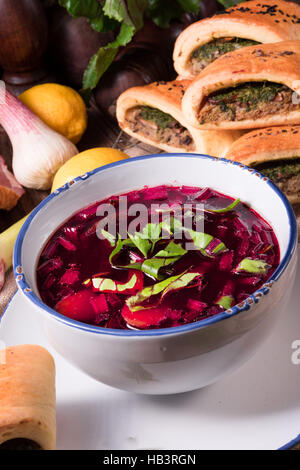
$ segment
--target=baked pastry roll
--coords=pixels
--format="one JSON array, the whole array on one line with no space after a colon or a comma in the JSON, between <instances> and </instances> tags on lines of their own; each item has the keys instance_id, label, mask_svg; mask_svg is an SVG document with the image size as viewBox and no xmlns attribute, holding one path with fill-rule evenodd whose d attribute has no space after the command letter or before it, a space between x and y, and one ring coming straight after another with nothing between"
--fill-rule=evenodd
<instances>
[{"instance_id":1,"label":"baked pastry roll","mask_svg":"<svg viewBox=\"0 0 300 470\"><path fill-rule=\"evenodd\" d=\"M39 449L44 450L54 450L56 445L56 422L55 399L55 367L53 357L43 348L36 345L20 345L6 348L0 352L0 449L23 450Z\"/></svg>"},{"instance_id":2,"label":"baked pastry roll","mask_svg":"<svg viewBox=\"0 0 300 470\"><path fill-rule=\"evenodd\" d=\"M176 41L173 55L175 68L178 74L188 79L195 76L208 65L226 53L252 45L262 43L271 43L289 40L300 39L300 6L295 3L279 0L275 2L270 0L260 2L256 0L241 3L213 16L194 23L185 29L179 36Z\"/></svg>"},{"instance_id":3,"label":"baked pastry roll","mask_svg":"<svg viewBox=\"0 0 300 470\"><path fill-rule=\"evenodd\" d=\"M300 100L298 94L300 90L300 41L288 41L279 43L253 46L226 54L203 70L188 88L182 101L182 107L185 118L189 124L202 129L250 129L271 126L300 123Z\"/></svg>"},{"instance_id":4,"label":"baked pastry roll","mask_svg":"<svg viewBox=\"0 0 300 470\"><path fill-rule=\"evenodd\" d=\"M188 86L191 82L187 80L177 80L170 82L157 82L144 86L130 88L120 95L117 101L117 119L122 130L143 142L160 148L168 152L196 152L221 157L235 140L243 134L239 131L201 131L189 125L183 115L181 108L181 101Z\"/></svg>"},{"instance_id":5,"label":"baked pastry roll","mask_svg":"<svg viewBox=\"0 0 300 470\"><path fill-rule=\"evenodd\" d=\"M291 203L295 203L300 202L300 126L284 126L261 129L253 131L244 135L233 143L227 152L225 157L232 160L237 161L257 169L277 184L282 191L286 194Z\"/></svg>"}]
</instances>

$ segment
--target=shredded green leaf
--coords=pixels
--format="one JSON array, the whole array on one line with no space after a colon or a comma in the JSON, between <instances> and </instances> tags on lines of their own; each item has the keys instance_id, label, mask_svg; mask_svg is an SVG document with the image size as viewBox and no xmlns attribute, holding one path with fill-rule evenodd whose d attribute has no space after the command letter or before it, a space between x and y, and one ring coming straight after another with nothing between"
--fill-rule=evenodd
<instances>
[{"instance_id":1,"label":"shredded green leaf","mask_svg":"<svg viewBox=\"0 0 300 470\"><path fill-rule=\"evenodd\" d=\"M152 297L162 293L161 298L158 303L162 300L167 293L177 289L185 287L197 277L201 275L201 273L181 273L181 274L174 276L168 278L162 281L151 286L143 289L134 296L131 297L126 300L126 304L132 312L143 310L148 307L140 305L144 302Z\"/></svg>"},{"instance_id":2,"label":"shredded green leaf","mask_svg":"<svg viewBox=\"0 0 300 470\"><path fill-rule=\"evenodd\" d=\"M216 213L224 213L232 210L240 203L240 199L238 198L237 198L230 204L224 208L217 209L205 208L206 211Z\"/></svg>"},{"instance_id":3,"label":"shredded green leaf","mask_svg":"<svg viewBox=\"0 0 300 470\"><path fill-rule=\"evenodd\" d=\"M247 272L253 274L261 274L265 275L270 267L270 265L264 261L262 260L253 259L249 258L244 258L239 264L236 269L236 272Z\"/></svg>"},{"instance_id":4,"label":"shredded green leaf","mask_svg":"<svg viewBox=\"0 0 300 470\"><path fill-rule=\"evenodd\" d=\"M234 298L232 296L226 295L228 296L222 296L216 303L222 307L226 310L232 307L232 306L234 302Z\"/></svg>"}]
</instances>

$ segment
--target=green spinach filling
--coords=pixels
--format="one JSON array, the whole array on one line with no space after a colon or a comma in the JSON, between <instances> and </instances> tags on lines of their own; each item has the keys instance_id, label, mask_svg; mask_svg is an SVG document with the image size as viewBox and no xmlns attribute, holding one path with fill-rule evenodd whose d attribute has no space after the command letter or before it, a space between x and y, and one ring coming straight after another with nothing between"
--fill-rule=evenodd
<instances>
[{"instance_id":1,"label":"green spinach filling","mask_svg":"<svg viewBox=\"0 0 300 470\"><path fill-rule=\"evenodd\" d=\"M161 111L161 110L147 106L143 106L140 108L141 114L141 118L147 121L151 121L155 123L160 129L165 129L171 124L176 122L176 120L170 115Z\"/></svg>"},{"instance_id":2,"label":"green spinach filling","mask_svg":"<svg viewBox=\"0 0 300 470\"><path fill-rule=\"evenodd\" d=\"M252 40L241 38L218 38L203 45L198 48L192 53L191 58L199 61L203 61L208 63L214 61L216 57L218 57L232 51L245 47L260 44L257 42Z\"/></svg>"},{"instance_id":3,"label":"green spinach filling","mask_svg":"<svg viewBox=\"0 0 300 470\"><path fill-rule=\"evenodd\" d=\"M278 182L297 175L300 174L300 160L295 161L292 159L290 160L282 160L255 165L255 168L263 173L267 177L275 182Z\"/></svg>"},{"instance_id":4,"label":"green spinach filling","mask_svg":"<svg viewBox=\"0 0 300 470\"><path fill-rule=\"evenodd\" d=\"M292 98L294 91L282 84L270 82L248 82L237 86L217 91L208 96L199 111L198 118L201 124L209 122L234 121L239 121L247 119L258 119L270 115L287 113L299 108L299 104L294 104Z\"/></svg>"},{"instance_id":5,"label":"green spinach filling","mask_svg":"<svg viewBox=\"0 0 300 470\"><path fill-rule=\"evenodd\" d=\"M246 104L248 109L252 107L256 107L257 104L261 102L268 102L274 100L278 93L284 90L288 90L288 88L281 84L268 82L254 82L241 85L234 88L227 89L225 92L218 92L209 96L208 101L213 104L219 105L222 111L227 111L229 105L235 103L242 104Z\"/></svg>"}]
</instances>

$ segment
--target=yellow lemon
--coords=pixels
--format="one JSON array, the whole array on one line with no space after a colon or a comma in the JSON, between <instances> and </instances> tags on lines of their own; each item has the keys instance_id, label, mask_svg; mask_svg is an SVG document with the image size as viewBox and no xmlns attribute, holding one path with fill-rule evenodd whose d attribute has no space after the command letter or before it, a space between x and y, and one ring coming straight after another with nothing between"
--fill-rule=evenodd
<instances>
[{"instance_id":1,"label":"yellow lemon","mask_svg":"<svg viewBox=\"0 0 300 470\"><path fill-rule=\"evenodd\" d=\"M57 172L53 181L52 191L79 176L95 169L101 166L121 160L129 158L126 154L116 149L103 147L105 148L95 148L79 153L66 162Z\"/></svg>"},{"instance_id":2,"label":"yellow lemon","mask_svg":"<svg viewBox=\"0 0 300 470\"><path fill-rule=\"evenodd\" d=\"M44 83L46 84L37 85L27 90L19 95L19 99L29 108L46 124L51 128L64 136L76 144L81 138L87 127L87 113L85 104L79 93L69 87L53 83Z\"/></svg>"}]
</instances>

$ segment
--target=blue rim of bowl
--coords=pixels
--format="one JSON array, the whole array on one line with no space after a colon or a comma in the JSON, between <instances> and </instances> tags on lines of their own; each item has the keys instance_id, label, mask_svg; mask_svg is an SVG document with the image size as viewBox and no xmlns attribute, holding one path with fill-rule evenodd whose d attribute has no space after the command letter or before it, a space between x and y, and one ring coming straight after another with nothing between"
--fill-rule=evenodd
<instances>
[{"instance_id":1,"label":"blue rim of bowl","mask_svg":"<svg viewBox=\"0 0 300 470\"><path fill-rule=\"evenodd\" d=\"M38 307L52 316L58 321L73 327L87 332L122 337L144 337L163 336L173 334L186 333L193 330L200 329L213 324L237 314L250 309L251 305L258 303L261 298L269 293L271 286L278 280L285 270L294 252L297 242L297 224L293 210L287 198L275 184L261 173L243 164L223 158L219 158L201 154L175 153L163 153L143 156L126 159L103 166L76 178L53 192L36 207L30 214L24 223L20 231L15 244L13 259L14 270L14 274L18 287L29 300ZM38 213L42 209L53 199L58 195L68 190L74 183L81 182L107 169L123 165L134 164L134 162L158 158L198 158L211 160L223 164L228 164L240 167L243 170L249 171L252 175L260 178L279 196L285 207L289 221L290 235L287 249L285 254L279 265L272 275L263 286L252 294L244 301L225 311L208 318L200 320L196 322L180 326L159 329L143 330L131 330L109 329L79 322L71 319L60 314L53 309L47 306L32 290L28 284L22 269L22 265L21 260L23 240L32 220Z\"/></svg>"}]
</instances>

